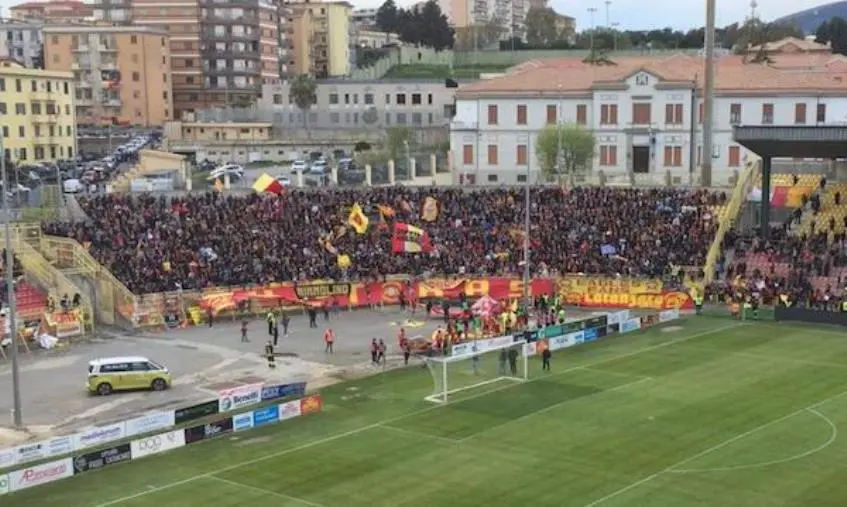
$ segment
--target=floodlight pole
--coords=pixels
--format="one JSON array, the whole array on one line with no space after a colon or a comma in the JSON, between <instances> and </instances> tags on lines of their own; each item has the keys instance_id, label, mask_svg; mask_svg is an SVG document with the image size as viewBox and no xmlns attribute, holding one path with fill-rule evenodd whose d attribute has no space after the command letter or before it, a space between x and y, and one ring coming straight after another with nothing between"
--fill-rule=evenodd
<instances>
[{"instance_id":1,"label":"floodlight pole","mask_svg":"<svg viewBox=\"0 0 847 507\"><path fill-rule=\"evenodd\" d=\"M712 185L713 125L715 78L714 59L715 39L716 0L706 0L706 18L704 40L704 63L705 67L704 74L703 129L703 141L701 175L700 185L708 187Z\"/></svg>"},{"instance_id":2,"label":"floodlight pole","mask_svg":"<svg viewBox=\"0 0 847 507\"><path fill-rule=\"evenodd\" d=\"M12 383L13 395L13 419L15 428L20 429L23 425L22 418L18 355L18 343L16 319L16 311L14 283L14 255L12 249L10 215L8 200L8 182L5 151L2 134L0 132L0 176L2 180L2 203L3 221L5 233L5 247L6 251L4 271L7 288L8 308L6 317L8 324L5 328L9 330L11 343Z\"/></svg>"},{"instance_id":3,"label":"floodlight pole","mask_svg":"<svg viewBox=\"0 0 847 507\"><path fill-rule=\"evenodd\" d=\"M523 284L523 295L527 313L531 307L531 301L530 258L530 183L532 154L531 147L531 134L528 134L527 147L527 166L526 181L524 186L525 190L525 211L523 263L524 261Z\"/></svg>"}]
</instances>

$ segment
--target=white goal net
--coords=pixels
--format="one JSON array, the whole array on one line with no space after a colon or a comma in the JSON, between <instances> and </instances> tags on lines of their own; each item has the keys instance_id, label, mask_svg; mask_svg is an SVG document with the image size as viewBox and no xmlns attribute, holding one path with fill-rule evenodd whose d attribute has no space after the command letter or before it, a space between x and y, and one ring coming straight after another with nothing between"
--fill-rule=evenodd
<instances>
[{"instance_id":1,"label":"white goal net","mask_svg":"<svg viewBox=\"0 0 847 507\"><path fill-rule=\"evenodd\" d=\"M454 348L451 354L446 356L432 356L424 358L434 381L434 390L432 395L424 398L428 401L436 403L447 403L450 396L456 393L503 381L525 381L528 377L528 365L523 342L519 343L507 343L499 345L479 347L474 343L470 343L460 349Z\"/></svg>"}]
</instances>

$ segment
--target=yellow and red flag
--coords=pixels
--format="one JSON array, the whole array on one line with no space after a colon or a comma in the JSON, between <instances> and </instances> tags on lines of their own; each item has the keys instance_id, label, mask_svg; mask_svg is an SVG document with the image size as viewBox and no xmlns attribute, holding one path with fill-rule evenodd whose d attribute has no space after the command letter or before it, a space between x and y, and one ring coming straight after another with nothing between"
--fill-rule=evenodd
<instances>
[{"instance_id":1,"label":"yellow and red flag","mask_svg":"<svg viewBox=\"0 0 847 507\"><path fill-rule=\"evenodd\" d=\"M428 233L420 228L408 224L400 223L395 223L392 240L392 249L394 253L428 253L432 251L433 247L431 239Z\"/></svg>"},{"instance_id":2,"label":"yellow and red flag","mask_svg":"<svg viewBox=\"0 0 847 507\"><path fill-rule=\"evenodd\" d=\"M365 234L369 225L369 220L358 203L355 203L351 209L350 213L348 216L347 222L359 235Z\"/></svg>"},{"instance_id":3,"label":"yellow and red flag","mask_svg":"<svg viewBox=\"0 0 847 507\"><path fill-rule=\"evenodd\" d=\"M380 205L382 204L376 206L380 213L383 218L390 218L395 217L396 213L393 207L386 205Z\"/></svg>"},{"instance_id":4,"label":"yellow and red flag","mask_svg":"<svg viewBox=\"0 0 847 507\"><path fill-rule=\"evenodd\" d=\"M348 254L338 254L337 257L337 264L340 269L345 269L351 266L352 262Z\"/></svg>"},{"instance_id":5,"label":"yellow and red flag","mask_svg":"<svg viewBox=\"0 0 847 507\"><path fill-rule=\"evenodd\" d=\"M277 195L284 193L284 188L280 182L266 173L258 178L253 185L253 190L258 193L271 193Z\"/></svg>"}]
</instances>

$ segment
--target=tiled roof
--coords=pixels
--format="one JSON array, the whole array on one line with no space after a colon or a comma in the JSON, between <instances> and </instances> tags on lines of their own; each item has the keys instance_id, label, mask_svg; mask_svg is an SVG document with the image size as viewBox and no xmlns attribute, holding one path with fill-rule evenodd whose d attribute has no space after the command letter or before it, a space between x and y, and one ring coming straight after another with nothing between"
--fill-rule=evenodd
<instances>
[{"instance_id":1,"label":"tiled roof","mask_svg":"<svg viewBox=\"0 0 847 507\"><path fill-rule=\"evenodd\" d=\"M590 65L577 58L551 59L529 61L509 70L505 75L461 86L457 93L457 98L472 98L482 95L575 94L588 93L600 85L620 84L639 71L647 72L666 84L689 88L696 81L698 88L703 86L704 61L701 57L679 54L614 58L614 65ZM741 57L733 55L717 59L715 64L716 92L758 93L769 92L781 93L814 91L823 93L842 92L847 93L847 58L829 54L790 54L786 55L772 55L770 64L745 63Z\"/></svg>"}]
</instances>

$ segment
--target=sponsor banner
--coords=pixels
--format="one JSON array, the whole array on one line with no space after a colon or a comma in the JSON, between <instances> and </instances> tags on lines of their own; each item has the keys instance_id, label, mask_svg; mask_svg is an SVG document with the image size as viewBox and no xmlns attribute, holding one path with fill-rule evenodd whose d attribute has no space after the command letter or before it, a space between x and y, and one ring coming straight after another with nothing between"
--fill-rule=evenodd
<instances>
[{"instance_id":1,"label":"sponsor banner","mask_svg":"<svg viewBox=\"0 0 847 507\"><path fill-rule=\"evenodd\" d=\"M101 426L90 427L75 435L75 449L78 450L103 444L124 438L126 435L126 429L125 422L122 422Z\"/></svg>"},{"instance_id":2,"label":"sponsor banner","mask_svg":"<svg viewBox=\"0 0 847 507\"><path fill-rule=\"evenodd\" d=\"M580 332L570 333L566 335L548 339L549 347L551 351L567 348L583 343L584 339L584 334L581 330Z\"/></svg>"},{"instance_id":3,"label":"sponsor banner","mask_svg":"<svg viewBox=\"0 0 847 507\"><path fill-rule=\"evenodd\" d=\"M261 402L263 385L259 383L240 386L235 388L223 390L219 391L219 412L224 413Z\"/></svg>"},{"instance_id":4,"label":"sponsor banner","mask_svg":"<svg viewBox=\"0 0 847 507\"><path fill-rule=\"evenodd\" d=\"M557 279L557 290L568 304L601 308L669 309L693 309L693 300L689 294L667 286L660 280L651 280L572 276Z\"/></svg>"},{"instance_id":5,"label":"sponsor banner","mask_svg":"<svg viewBox=\"0 0 847 507\"><path fill-rule=\"evenodd\" d=\"M667 322L678 319L680 317L680 313L678 309L672 309L670 310L666 310L659 312L659 322L662 323Z\"/></svg>"},{"instance_id":6,"label":"sponsor banner","mask_svg":"<svg viewBox=\"0 0 847 507\"><path fill-rule=\"evenodd\" d=\"M177 410L174 413L175 424L180 424L205 417L219 413L220 400L213 400Z\"/></svg>"},{"instance_id":7,"label":"sponsor banner","mask_svg":"<svg viewBox=\"0 0 847 507\"><path fill-rule=\"evenodd\" d=\"M453 346L451 350L451 356L457 356L468 355L485 352L494 348L501 347L514 343L525 341L525 333L519 333L518 335L514 335L503 336L458 344Z\"/></svg>"},{"instance_id":8,"label":"sponsor banner","mask_svg":"<svg viewBox=\"0 0 847 507\"><path fill-rule=\"evenodd\" d=\"M9 482L10 480L8 474L0 474L0 495L3 495L9 493L10 487Z\"/></svg>"},{"instance_id":9,"label":"sponsor banner","mask_svg":"<svg viewBox=\"0 0 847 507\"><path fill-rule=\"evenodd\" d=\"M640 318L634 318L628 319L620 324L620 333L622 334L627 333L641 329L641 322Z\"/></svg>"},{"instance_id":10,"label":"sponsor banner","mask_svg":"<svg viewBox=\"0 0 847 507\"><path fill-rule=\"evenodd\" d=\"M258 427L270 424L273 424L279 421L279 406L270 406L253 411L253 426Z\"/></svg>"},{"instance_id":11,"label":"sponsor banner","mask_svg":"<svg viewBox=\"0 0 847 507\"><path fill-rule=\"evenodd\" d=\"M549 339L559 337L565 334L564 326L560 325L551 325L553 326L548 326L538 331L539 339Z\"/></svg>"},{"instance_id":12,"label":"sponsor banner","mask_svg":"<svg viewBox=\"0 0 847 507\"><path fill-rule=\"evenodd\" d=\"M6 449L0 449L0 469L4 469L13 465L17 462L16 456L16 452L15 448L8 448Z\"/></svg>"},{"instance_id":13,"label":"sponsor banner","mask_svg":"<svg viewBox=\"0 0 847 507\"><path fill-rule=\"evenodd\" d=\"M233 431L233 422L231 416L211 423L184 429L184 439L186 444L190 444L223 435Z\"/></svg>"},{"instance_id":14,"label":"sponsor banner","mask_svg":"<svg viewBox=\"0 0 847 507\"><path fill-rule=\"evenodd\" d=\"M607 326L607 334L612 334L619 333L620 331L620 324L618 323L614 323L616 324L611 324Z\"/></svg>"},{"instance_id":15,"label":"sponsor banner","mask_svg":"<svg viewBox=\"0 0 847 507\"><path fill-rule=\"evenodd\" d=\"M299 383L276 385L266 386L262 389L261 396L261 401L273 400L288 397L295 396L299 397L305 395L306 386L306 382L299 382Z\"/></svg>"},{"instance_id":16,"label":"sponsor banner","mask_svg":"<svg viewBox=\"0 0 847 507\"><path fill-rule=\"evenodd\" d=\"M253 413L251 410L250 412L242 413L236 415L232 417L233 425L233 430L236 432L247 430L253 428ZM299 401L298 404L299 407Z\"/></svg>"},{"instance_id":17,"label":"sponsor banner","mask_svg":"<svg viewBox=\"0 0 847 507\"><path fill-rule=\"evenodd\" d=\"M320 412L322 409L322 400L320 394L316 393L305 397L299 400L301 405L301 414L304 415Z\"/></svg>"},{"instance_id":18,"label":"sponsor banner","mask_svg":"<svg viewBox=\"0 0 847 507\"><path fill-rule=\"evenodd\" d=\"M6 468L15 465L52 457L69 454L74 451L74 436L61 436L47 440L23 444L16 447L0 451L0 468Z\"/></svg>"},{"instance_id":19,"label":"sponsor banner","mask_svg":"<svg viewBox=\"0 0 847 507\"><path fill-rule=\"evenodd\" d=\"M130 442L132 459L137 459L175 449L185 446L186 443L184 430L175 430L170 432L149 436Z\"/></svg>"},{"instance_id":20,"label":"sponsor banner","mask_svg":"<svg viewBox=\"0 0 847 507\"><path fill-rule=\"evenodd\" d=\"M646 315L641 317L641 328L644 329L649 328L659 323L658 315L654 314L650 315Z\"/></svg>"},{"instance_id":21,"label":"sponsor banner","mask_svg":"<svg viewBox=\"0 0 847 507\"><path fill-rule=\"evenodd\" d=\"M279 420L282 421L301 416L301 400L288 401L290 402L283 403L278 406L279 416Z\"/></svg>"},{"instance_id":22,"label":"sponsor banner","mask_svg":"<svg viewBox=\"0 0 847 507\"><path fill-rule=\"evenodd\" d=\"M10 492L18 491L32 487L42 485L73 476L74 471L72 458L65 458L63 459L14 471L8 474L8 487Z\"/></svg>"},{"instance_id":23,"label":"sponsor banner","mask_svg":"<svg viewBox=\"0 0 847 507\"><path fill-rule=\"evenodd\" d=\"M607 315L603 315L597 316L586 319L583 322L585 329L591 328L595 328L604 327L607 325Z\"/></svg>"},{"instance_id":24,"label":"sponsor banner","mask_svg":"<svg viewBox=\"0 0 847 507\"><path fill-rule=\"evenodd\" d=\"M589 343L599 338L598 328L594 328L592 329L587 329L583 331L583 335L584 343ZM605 326L603 329L605 330Z\"/></svg>"},{"instance_id":25,"label":"sponsor banner","mask_svg":"<svg viewBox=\"0 0 847 507\"><path fill-rule=\"evenodd\" d=\"M132 460L131 444L127 443L110 448L101 450L75 457L73 460L74 473L77 474L98 469L115 464Z\"/></svg>"},{"instance_id":26,"label":"sponsor banner","mask_svg":"<svg viewBox=\"0 0 847 507\"><path fill-rule=\"evenodd\" d=\"M150 433L169 428L175 426L175 412L171 411L161 411L157 412L152 412L137 418L131 419L126 421L126 437Z\"/></svg>"},{"instance_id":27,"label":"sponsor banner","mask_svg":"<svg viewBox=\"0 0 847 507\"><path fill-rule=\"evenodd\" d=\"M609 313L607 316L607 325L619 324L626 320L630 318L631 311L627 310L617 312Z\"/></svg>"}]
</instances>

